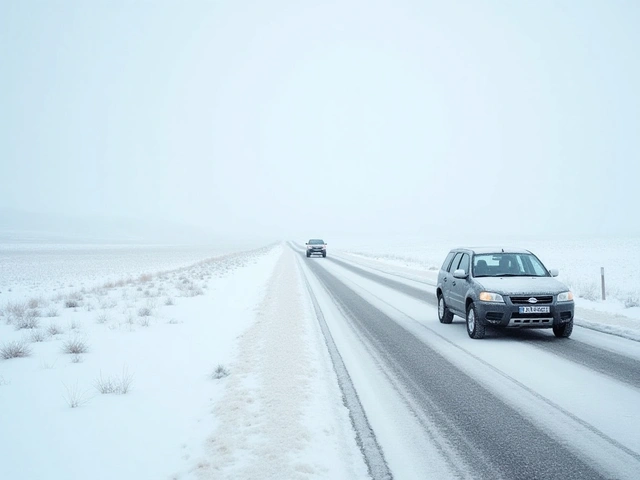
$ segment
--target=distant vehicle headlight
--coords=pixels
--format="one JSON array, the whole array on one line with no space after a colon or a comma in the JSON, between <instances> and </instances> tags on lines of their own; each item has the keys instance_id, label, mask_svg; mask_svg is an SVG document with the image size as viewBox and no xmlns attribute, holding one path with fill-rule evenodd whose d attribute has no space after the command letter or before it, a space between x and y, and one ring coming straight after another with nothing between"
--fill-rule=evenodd
<instances>
[{"instance_id":1,"label":"distant vehicle headlight","mask_svg":"<svg viewBox=\"0 0 640 480\"><path fill-rule=\"evenodd\" d=\"M571 291L566 291L568 292L563 292L559 294L558 293L557 301L560 302L564 302L573 301L573 295Z\"/></svg>"},{"instance_id":2,"label":"distant vehicle headlight","mask_svg":"<svg viewBox=\"0 0 640 480\"><path fill-rule=\"evenodd\" d=\"M504 299L503 298L500 294L488 292L481 292L479 296L479 300L487 302L504 303Z\"/></svg>"}]
</instances>

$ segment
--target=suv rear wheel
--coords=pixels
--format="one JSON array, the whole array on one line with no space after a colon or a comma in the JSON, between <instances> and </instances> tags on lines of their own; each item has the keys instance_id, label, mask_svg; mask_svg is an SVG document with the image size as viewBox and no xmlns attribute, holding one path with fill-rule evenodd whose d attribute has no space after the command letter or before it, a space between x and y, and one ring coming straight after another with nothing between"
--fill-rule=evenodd
<instances>
[{"instance_id":1,"label":"suv rear wheel","mask_svg":"<svg viewBox=\"0 0 640 480\"><path fill-rule=\"evenodd\" d=\"M480 339L484 338L485 334L485 326L480 323L477 317L475 307L473 303L470 303L467 309L466 318L467 331L469 336L474 339Z\"/></svg>"},{"instance_id":2,"label":"suv rear wheel","mask_svg":"<svg viewBox=\"0 0 640 480\"><path fill-rule=\"evenodd\" d=\"M573 328L573 318L569 322L553 326L553 331L555 336L559 338L567 338L571 335Z\"/></svg>"},{"instance_id":3,"label":"suv rear wheel","mask_svg":"<svg viewBox=\"0 0 640 480\"><path fill-rule=\"evenodd\" d=\"M442 293L438 294L438 316L440 323L447 324L453 323L452 322L454 314L450 312L445 303Z\"/></svg>"}]
</instances>

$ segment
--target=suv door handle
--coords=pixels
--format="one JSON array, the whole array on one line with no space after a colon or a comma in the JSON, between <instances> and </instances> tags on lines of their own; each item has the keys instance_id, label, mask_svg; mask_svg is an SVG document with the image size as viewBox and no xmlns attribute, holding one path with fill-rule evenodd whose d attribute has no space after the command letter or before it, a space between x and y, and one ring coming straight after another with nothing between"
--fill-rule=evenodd
<instances>
[{"instance_id":1,"label":"suv door handle","mask_svg":"<svg viewBox=\"0 0 640 480\"><path fill-rule=\"evenodd\" d=\"M452 284L452 286L456 286L456 282L454 281Z\"/></svg>"}]
</instances>

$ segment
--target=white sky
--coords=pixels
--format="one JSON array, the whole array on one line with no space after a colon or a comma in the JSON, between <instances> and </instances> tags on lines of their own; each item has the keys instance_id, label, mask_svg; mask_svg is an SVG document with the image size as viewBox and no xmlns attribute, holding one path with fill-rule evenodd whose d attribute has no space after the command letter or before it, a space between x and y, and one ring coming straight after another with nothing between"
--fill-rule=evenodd
<instances>
[{"instance_id":1,"label":"white sky","mask_svg":"<svg viewBox=\"0 0 640 480\"><path fill-rule=\"evenodd\" d=\"M0 9L0 207L29 211L169 220L228 232L310 237L344 233L421 233L461 229L552 234L561 230L587 234L640 234L638 181L640 136L640 3L635 1L443 2L410 1L184 2L123 1L93 2L3 0Z\"/></svg>"}]
</instances>

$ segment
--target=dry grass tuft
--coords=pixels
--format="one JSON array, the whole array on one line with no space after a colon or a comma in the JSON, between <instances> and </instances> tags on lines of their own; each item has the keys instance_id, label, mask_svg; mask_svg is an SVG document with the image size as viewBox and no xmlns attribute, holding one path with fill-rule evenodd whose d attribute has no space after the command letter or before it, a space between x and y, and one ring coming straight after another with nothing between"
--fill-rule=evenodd
<instances>
[{"instance_id":1,"label":"dry grass tuft","mask_svg":"<svg viewBox=\"0 0 640 480\"><path fill-rule=\"evenodd\" d=\"M31 351L29 347L26 342L22 341L14 341L3 344L0 348L0 357L6 360L14 358L22 358L27 357L31 355Z\"/></svg>"},{"instance_id":2,"label":"dry grass tuft","mask_svg":"<svg viewBox=\"0 0 640 480\"><path fill-rule=\"evenodd\" d=\"M77 355L89 352L88 351L88 346L86 342L77 338L71 339L66 341L63 345L62 349L63 353Z\"/></svg>"},{"instance_id":3,"label":"dry grass tuft","mask_svg":"<svg viewBox=\"0 0 640 480\"><path fill-rule=\"evenodd\" d=\"M118 395L127 394L131 389L133 381L133 375L128 372L124 367L121 376L113 376L103 377L101 372L99 377L94 384L95 388L102 394L114 394Z\"/></svg>"}]
</instances>

